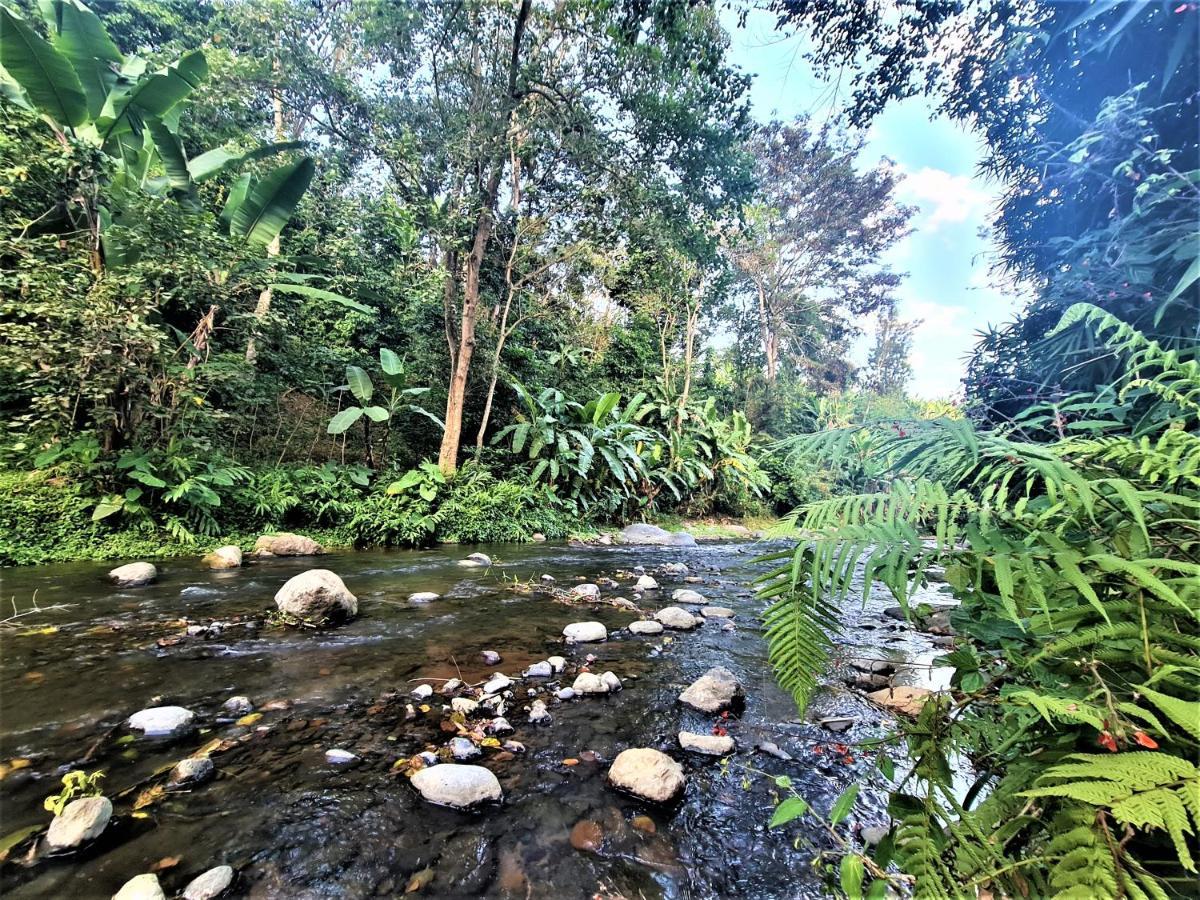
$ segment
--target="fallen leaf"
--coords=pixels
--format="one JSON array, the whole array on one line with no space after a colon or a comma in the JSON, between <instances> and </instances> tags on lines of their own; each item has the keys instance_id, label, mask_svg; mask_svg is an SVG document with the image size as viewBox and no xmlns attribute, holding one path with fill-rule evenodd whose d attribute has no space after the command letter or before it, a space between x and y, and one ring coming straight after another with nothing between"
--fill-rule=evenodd
<instances>
[{"instance_id":1,"label":"fallen leaf","mask_svg":"<svg viewBox=\"0 0 1200 900\"><path fill-rule=\"evenodd\" d=\"M168 856L160 859L149 867L149 872L159 872L177 866L181 861L181 856Z\"/></svg>"},{"instance_id":2,"label":"fallen leaf","mask_svg":"<svg viewBox=\"0 0 1200 900\"><path fill-rule=\"evenodd\" d=\"M263 718L263 714L256 712L243 716L236 721L236 725L247 726L255 724Z\"/></svg>"},{"instance_id":3,"label":"fallen leaf","mask_svg":"<svg viewBox=\"0 0 1200 900\"><path fill-rule=\"evenodd\" d=\"M151 805L161 799L165 792L161 785L156 785L141 792L135 800L132 807L136 811Z\"/></svg>"},{"instance_id":4,"label":"fallen leaf","mask_svg":"<svg viewBox=\"0 0 1200 900\"><path fill-rule=\"evenodd\" d=\"M579 760L575 758L567 758L562 761L563 766L572 767L579 765Z\"/></svg>"},{"instance_id":5,"label":"fallen leaf","mask_svg":"<svg viewBox=\"0 0 1200 900\"><path fill-rule=\"evenodd\" d=\"M432 868L425 868L411 877L405 889L405 893L413 893L418 892L431 883L434 879L435 873Z\"/></svg>"},{"instance_id":6,"label":"fallen leaf","mask_svg":"<svg viewBox=\"0 0 1200 900\"><path fill-rule=\"evenodd\" d=\"M44 636L56 634L60 631L57 626L42 626L44 627L33 628L20 632L18 636Z\"/></svg>"}]
</instances>

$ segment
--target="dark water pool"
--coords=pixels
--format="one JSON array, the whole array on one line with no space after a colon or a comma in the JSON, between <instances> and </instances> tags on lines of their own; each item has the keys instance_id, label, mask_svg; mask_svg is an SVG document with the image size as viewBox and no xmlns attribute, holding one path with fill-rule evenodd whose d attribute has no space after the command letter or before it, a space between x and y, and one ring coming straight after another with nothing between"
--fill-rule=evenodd
<instances>
[{"instance_id":1,"label":"dark water pool","mask_svg":"<svg viewBox=\"0 0 1200 900\"><path fill-rule=\"evenodd\" d=\"M766 774L788 774L815 808L825 810L851 780L865 784L853 823L881 821L881 786L868 758L828 747L882 733L883 717L831 679L809 718L836 708L861 720L846 736L797 720L794 706L769 677L758 618L763 606L748 588L764 545L725 542L694 548L577 548L548 544L337 554L314 559L272 559L216 573L188 560L164 560L157 584L116 590L103 577L110 565L76 564L2 571L4 603L69 606L30 616L0 634L2 834L49 821L41 803L69 769L102 770L117 816L100 840L79 855L33 859L18 848L3 865L0 888L5 897L109 897L130 877L157 867L168 897L211 866L227 864L238 870L233 896L283 898L399 896L420 872L423 896L788 898L824 896L829 839L816 823L766 829L777 790ZM508 717L528 751L508 759L484 758L505 789L503 805L471 814L429 806L393 768L395 761L444 743L442 702L435 695L430 712L406 720L407 695L421 678L479 681L495 670L516 678L527 665L559 652L569 661L562 678L518 680ZM568 607L537 588L546 573L560 586L612 576L622 585L603 594L633 597L631 569L639 564L651 572L670 562L685 562L702 584L658 574L662 592L645 596L644 609L667 604L671 589L687 586L737 613L733 631L712 620L695 632L640 638L620 630L605 643L564 647L559 636L566 623L595 619L619 630L637 616L610 607ZM360 600L360 618L336 630L307 633L265 621L275 591L290 575L317 566L336 571ZM739 745L728 766L678 750L677 731L710 732L717 721L676 704L678 691L714 664L732 668L748 692L745 713L724 725ZM661 748L682 762L689 776L685 798L672 809L655 808L613 791L603 779L613 756L633 745ZM848 612L850 653L863 652L910 659L922 649L873 605ZM202 732L186 741L165 744L130 740L121 722L139 708L170 704L194 710ZM134 809L138 796L162 781L161 770L217 738L215 781ZM589 652L625 681L623 692L560 704L549 693L569 683ZM554 721L547 727L530 726L522 709L531 687L548 699ZM221 711L225 699L247 694L263 718L243 726ZM596 822L604 838L596 851L575 850L568 835L580 820ZM497 563L488 570L461 569L455 562L475 549L489 553ZM336 747L361 757L349 768L328 765L323 752ZM227 622L216 637L184 637L188 625ZM795 757L789 762L753 750L762 741L771 741ZM445 595L435 603L412 606L406 596L427 589ZM483 663L484 648L502 654L499 666Z\"/></svg>"}]
</instances>

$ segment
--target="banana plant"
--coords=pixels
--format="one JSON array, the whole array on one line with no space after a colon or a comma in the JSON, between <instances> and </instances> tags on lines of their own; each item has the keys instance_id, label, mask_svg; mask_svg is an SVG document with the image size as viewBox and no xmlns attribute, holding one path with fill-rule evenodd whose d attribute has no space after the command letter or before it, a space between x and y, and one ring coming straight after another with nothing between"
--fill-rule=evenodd
<instances>
[{"instance_id":1,"label":"banana plant","mask_svg":"<svg viewBox=\"0 0 1200 900\"><path fill-rule=\"evenodd\" d=\"M96 15L79 0L37 0L49 39L43 38L21 14L0 4L0 94L6 101L40 114L65 148L79 142L92 147L115 162L115 174L92 195L65 205L67 220L44 217L41 225L63 232L88 231L95 270L135 263L141 249L124 244L115 229L133 193L173 198L188 208L198 208L196 185L247 162L302 147L304 142L278 142L241 152L218 148L188 159L177 129L183 103L208 76L208 64L202 51L193 49L163 68L150 72L144 59L121 54ZM313 177L313 160L304 157L278 167L257 182L244 175L233 188L220 218L232 237L251 246L265 246L282 230Z\"/></svg>"},{"instance_id":2,"label":"banana plant","mask_svg":"<svg viewBox=\"0 0 1200 900\"><path fill-rule=\"evenodd\" d=\"M381 465L386 462L392 422L399 413L412 412L428 418L443 430L445 426L441 419L410 400L428 392L429 387L406 387L407 375L403 362L397 354L386 348L381 348L379 355L381 378L391 390L381 403L370 403L375 395L374 385L368 373L360 367L352 365L346 367L347 384L340 388L349 392L359 405L342 408L329 422L326 432L332 435L342 435L361 420L364 426L364 441L366 449L366 463L369 468L375 468L374 454L370 428L371 423L385 424L380 460Z\"/></svg>"}]
</instances>

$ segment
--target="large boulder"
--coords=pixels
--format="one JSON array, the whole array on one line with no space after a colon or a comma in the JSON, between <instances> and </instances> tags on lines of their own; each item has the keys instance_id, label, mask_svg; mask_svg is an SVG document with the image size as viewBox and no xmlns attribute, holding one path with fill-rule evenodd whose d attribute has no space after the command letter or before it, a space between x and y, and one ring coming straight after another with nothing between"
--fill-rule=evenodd
<instances>
[{"instance_id":1,"label":"large boulder","mask_svg":"<svg viewBox=\"0 0 1200 900\"><path fill-rule=\"evenodd\" d=\"M683 691L679 696L679 701L701 712L712 714L718 713L735 705L745 697L742 687L732 672L723 667L714 667Z\"/></svg>"},{"instance_id":2,"label":"large boulder","mask_svg":"<svg viewBox=\"0 0 1200 900\"><path fill-rule=\"evenodd\" d=\"M184 889L182 895L183 900L213 900L227 890L232 883L234 876L234 870L227 864L210 869L194 879Z\"/></svg>"},{"instance_id":3,"label":"large boulder","mask_svg":"<svg viewBox=\"0 0 1200 900\"><path fill-rule=\"evenodd\" d=\"M74 800L66 805L62 812L53 819L46 834L45 842L48 849L52 851L62 851L74 849L100 835L108 824L113 814L113 805L106 797L94 796Z\"/></svg>"},{"instance_id":4,"label":"large boulder","mask_svg":"<svg viewBox=\"0 0 1200 900\"><path fill-rule=\"evenodd\" d=\"M669 532L657 526L643 523L628 525L620 533L619 538L621 543L630 544L670 546L695 546L696 542L693 536L684 532Z\"/></svg>"},{"instance_id":5,"label":"large boulder","mask_svg":"<svg viewBox=\"0 0 1200 900\"><path fill-rule=\"evenodd\" d=\"M487 802L500 801L503 795L501 787L495 775L489 770L481 766L454 764L442 764L417 771L411 778L412 784L425 800L434 804L456 808L466 808Z\"/></svg>"},{"instance_id":6,"label":"large boulder","mask_svg":"<svg viewBox=\"0 0 1200 900\"><path fill-rule=\"evenodd\" d=\"M607 637L607 629L602 623L593 621L568 624L563 630L563 637L570 643L579 643L605 641Z\"/></svg>"},{"instance_id":7,"label":"large boulder","mask_svg":"<svg viewBox=\"0 0 1200 900\"><path fill-rule=\"evenodd\" d=\"M115 584L122 587L139 586L154 582L157 577L157 569L153 564L146 562L135 562L112 569L108 574L109 579Z\"/></svg>"},{"instance_id":8,"label":"large boulder","mask_svg":"<svg viewBox=\"0 0 1200 900\"><path fill-rule=\"evenodd\" d=\"M146 873L134 877L125 883L117 893L113 896L112 900L165 900L165 896L156 874Z\"/></svg>"},{"instance_id":9,"label":"large boulder","mask_svg":"<svg viewBox=\"0 0 1200 900\"><path fill-rule=\"evenodd\" d=\"M191 733L195 728L193 711L177 706L164 706L144 709L131 716L126 722L128 728L142 732L144 737L163 738L179 737Z\"/></svg>"},{"instance_id":10,"label":"large boulder","mask_svg":"<svg viewBox=\"0 0 1200 900\"><path fill-rule=\"evenodd\" d=\"M650 748L635 748L622 751L615 759L608 773L608 780L615 787L648 801L665 804L676 798L685 786L686 778L680 765L664 753Z\"/></svg>"},{"instance_id":11,"label":"large boulder","mask_svg":"<svg viewBox=\"0 0 1200 900\"><path fill-rule=\"evenodd\" d=\"M681 608L672 606L661 609L656 612L654 618L665 627L680 630L690 630L701 624L702 619L694 616Z\"/></svg>"},{"instance_id":12,"label":"large boulder","mask_svg":"<svg viewBox=\"0 0 1200 900\"><path fill-rule=\"evenodd\" d=\"M331 571L323 569L313 569L292 577L280 589L275 596L275 603L280 612L311 623L336 622L347 620L356 616L358 607L357 599L346 587L340 577Z\"/></svg>"},{"instance_id":13,"label":"large boulder","mask_svg":"<svg viewBox=\"0 0 1200 900\"><path fill-rule=\"evenodd\" d=\"M233 545L227 545L218 548L205 555L202 559L203 564L212 569L229 569L241 567L243 563L243 555L240 547Z\"/></svg>"},{"instance_id":14,"label":"large boulder","mask_svg":"<svg viewBox=\"0 0 1200 900\"><path fill-rule=\"evenodd\" d=\"M260 536L256 541L254 550L257 555L266 556L298 556L321 555L326 552L322 545L307 537L291 533L280 533Z\"/></svg>"}]
</instances>

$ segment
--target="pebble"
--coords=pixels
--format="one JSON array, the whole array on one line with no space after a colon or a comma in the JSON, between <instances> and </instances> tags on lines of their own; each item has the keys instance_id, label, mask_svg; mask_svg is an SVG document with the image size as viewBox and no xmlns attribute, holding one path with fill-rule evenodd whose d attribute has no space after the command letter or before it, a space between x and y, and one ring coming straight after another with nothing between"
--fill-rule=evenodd
<instances>
[{"instance_id":1,"label":"pebble","mask_svg":"<svg viewBox=\"0 0 1200 900\"><path fill-rule=\"evenodd\" d=\"M438 600L441 595L435 592L430 591L414 592L408 596L409 602L421 604L428 603Z\"/></svg>"},{"instance_id":2,"label":"pebble","mask_svg":"<svg viewBox=\"0 0 1200 900\"><path fill-rule=\"evenodd\" d=\"M188 883L182 894L183 900L213 900L229 888L233 881L234 871L231 866L223 865L210 869Z\"/></svg>"},{"instance_id":3,"label":"pebble","mask_svg":"<svg viewBox=\"0 0 1200 900\"><path fill-rule=\"evenodd\" d=\"M770 756L787 761L793 760L793 757L788 753L780 748L777 744L768 741L764 741L759 743L756 747L758 751Z\"/></svg>"},{"instance_id":4,"label":"pebble","mask_svg":"<svg viewBox=\"0 0 1200 900\"><path fill-rule=\"evenodd\" d=\"M489 679L482 688L485 695L495 695L511 686L512 680L502 673L495 673Z\"/></svg>"},{"instance_id":5,"label":"pebble","mask_svg":"<svg viewBox=\"0 0 1200 900\"><path fill-rule=\"evenodd\" d=\"M548 574L543 574L539 577L541 581L547 583L553 583L557 580L554 577Z\"/></svg>"},{"instance_id":6,"label":"pebble","mask_svg":"<svg viewBox=\"0 0 1200 900\"><path fill-rule=\"evenodd\" d=\"M427 684L422 684L412 690L411 694L415 699L422 700L429 699L433 693L433 689L431 685Z\"/></svg>"},{"instance_id":7,"label":"pebble","mask_svg":"<svg viewBox=\"0 0 1200 900\"><path fill-rule=\"evenodd\" d=\"M858 723L858 719L851 717L828 717L819 720L819 724L829 730L838 733L846 731Z\"/></svg>"},{"instance_id":8,"label":"pebble","mask_svg":"<svg viewBox=\"0 0 1200 900\"><path fill-rule=\"evenodd\" d=\"M231 715L240 716L252 712L254 708L253 704L249 698L245 696L234 696L225 701L222 707L223 711Z\"/></svg>"},{"instance_id":9,"label":"pebble","mask_svg":"<svg viewBox=\"0 0 1200 900\"><path fill-rule=\"evenodd\" d=\"M571 592L575 597L586 599L595 599L599 597L600 593L600 589L598 585L593 583L584 583L575 586Z\"/></svg>"},{"instance_id":10,"label":"pebble","mask_svg":"<svg viewBox=\"0 0 1200 900\"><path fill-rule=\"evenodd\" d=\"M165 895L159 883L157 875L152 873L146 873L138 875L126 882L114 896L111 900L165 900Z\"/></svg>"},{"instance_id":11,"label":"pebble","mask_svg":"<svg viewBox=\"0 0 1200 900\"><path fill-rule=\"evenodd\" d=\"M640 815L633 817L630 821L630 825L637 830L647 834L655 834L657 830L656 824L652 818L646 815Z\"/></svg>"},{"instance_id":12,"label":"pebble","mask_svg":"<svg viewBox=\"0 0 1200 900\"><path fill-rule=\"evenodd\" d=\"M133 730L141 731L145 737L174 737L189 733L194 729L194 712L178 706L165 706L145 709L134 714L126 721L126 725Z\"/></svg>"},{"instance_id":13,"label":"pebble","mask_svg":"<svg viewBox=\"0 0 1200 900\"><path fill-rule=\"evenodd\" d=\"M570 833L570 843L576 850L588 852L595 852L601 847L603 839L603 830L598 823L588 820L583 820L575 824Z\"/></svg>"},{"instance_id":14,"label":"pebble","mask_svg":"<svg viewBox=\"0 0 1200 900\"><path fill-rule=\"evenodd\" d=\"M416 755L423 761L426 766L431 766L439 764L441 760L435 752L426 750Z\"/></svg>"},{"instance_id":15,"label":"pebble","mask_svg":"<svg viewBox=\"0 0 1200 900\"><path fill-rule=\"evenodd\" d=\"M409 781L425 800L435 804L457 808L467 808L481 803L502 800L503 793L496 776L489 770L481 766L452 764L444 764L417 771Z\"/></svg>"},{"instance_id":16,"label":"pebble","mask_svg":"<svg viewBox=\"0 0 1200 900\"><path fill-rule=\"evenodd\" d=\"M463 685L462 679L457 678L451 678L444 683L440 691L443 695L449 695L460 689Z\"/></svg>"},{"instance_id":17,"label":"pebble","mask_svg":"<svg viewBox=\"0 0 1200 900\"><path fill-rule=\"evenodd\" d=\"M499 653L489 650L485 650L481 652L481 657L485 664L490 665L498 665L501 661L501 657Z\"/></svg>"},{"instance_id":18,"label":"pebble","mask_svg":"<svg viewBox=\"0 0 1200 900\"><path fill-rule=\"evenodd\" d=\"M527 668L523 673L523 677L549 677L554 673L554 669L550 662L546 661L542 661L534 664Z\"/></svg>"},{"instance_id":19,"label":"pebble","mask_svg":"<svg viewBox=\"0 0 1200 900\"><path fill-rule=\"evenodd\" d=\"M575 698L576 692L572 687L564 687L557 691L555 695L559 700L567 701Z\"/></svg>"},{"instance_id":20,"label":"pebble","mask_svg":"<svg viewBox=\"0 0 1200 900\"><path fill-rule=\"evenodd\" d=\"M491 735L501 736L513 733L516 729L502 716L498 716L486 725L484 731Z\"/></svg>"},{"instance_id":21,"label":"pebble","mask_svg":"<svg viewBox=\"0 0 1200 900\"><path fill-rule=\"evenodd\" d=\"M566 661L564 657L556 655L548 657L547 661L555 673L560 673L565 669Z\"/></svg>"},{"instance_id":22,"label":"pebble","mask_svg":"<svg viewBox=\"0 0 1200 900\"><path fill-rule=\"evenodd\" d=\"M642 635L653 635L663 633L664 627L660 622L651 620L640 620L632 623L628 626L628 630L633 634Z\"/></svg>"},{"instance_id":23,"label":"pebble","mask_svg":"<svg viewBox=\"0 0 1200 900\"><path fill-rule=\"evenodd\" d=\"M520 742L512 740L507 740L502 743L502 749L512 753L523 753L527 751L525 745Z\"/></svg>"},{"instance_id":24,"label":"pebble","mask_svg":"<svg viewBox=\"0 0 1200 900\"><path fill-rule=\"evenodd\" d=\"M454 711L460 713L465 716L470 716L477 710L479 705L477 701L464 697L456 697L451 700L451 706Z\"/></svg>"},{"instance_id":25,"label":"pebble","mask_svg":"<svg viewBox=\"0 0 1200 900\"><path fill-rule=\"evenodd\" d=\"M359 757L348 751L341 749L331 749L326 751L324 756L325 762L331 765L345 765L357 761Z\"/></svg>"}]
</instances>

